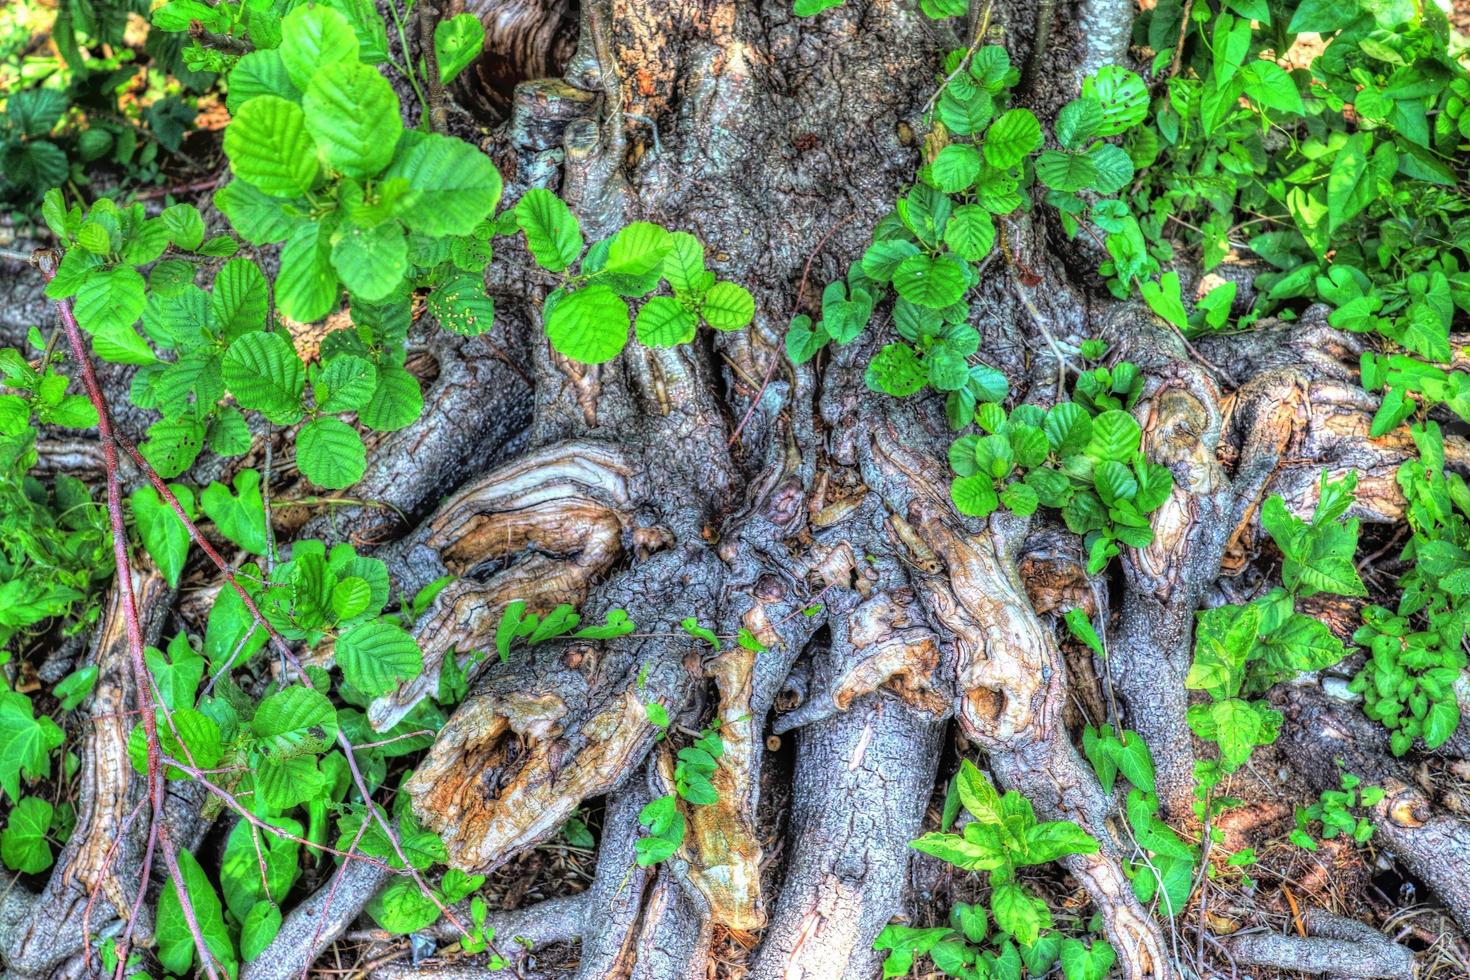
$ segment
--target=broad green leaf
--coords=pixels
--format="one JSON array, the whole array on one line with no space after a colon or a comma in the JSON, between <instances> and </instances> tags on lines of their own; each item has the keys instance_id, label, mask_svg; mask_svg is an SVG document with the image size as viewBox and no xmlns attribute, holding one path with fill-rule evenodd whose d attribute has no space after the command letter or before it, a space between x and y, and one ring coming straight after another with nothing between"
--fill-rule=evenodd
<instances>
[{"instance_id":1,"label":"broad green leaf","mask_svg":"<svg viewBox=\"0 0 1470 980\"><path fill-rule=\"evenodd\" d=\"M532 188L526 192L516 204L515 213L517 224L526 236L528 248L537 264L551 272L562 272L581 255L584 245L579 223L565 203L552 192L539 188Z\"/></svg>"},{"instance_id":2,"label":"broad green leaf","mask_svg":"<svg viewBox=\"0 0 1470 980\"><path fill-rule=\"evenodd\" d=\"M969 261L978 261L990 253L994 245L996 234L993 220L989 212L981 206L966 204L956 208L945 228L944 235L945 244L957 255Z\"/></svg>"},{"instance_id":3,"label":"broad green leaf","mask_svg":"<svg viewBox=\"0 0 1470 980\"><path fill-rule=\"evenodd\" d=\"M238 961L229 931L224 920L220 899L207 875L192 854L183 848L178 848L176 855L183 886L199 930L212 957L233 976ZM196 958L195 942L184 916L179 884L170 878L159 900L155 926L158 960L168 971L179 975L188 975Z\"/></svg>"},{"instance_id":4,"label":"broad green leaf","mask_svg":"<svg viewBox=\"0 0 1470 980\"><path fill-rule=\"evenodd\" d=\"M1037 177L1054 190L1072 192L1091 187L1100 176L1090 157L1085 154L1046 150L1039 155L1036 161Z\"/></svg>"},{"instance_id":5,"label":"broad green leaf","mask_svg":"<svg viewBox=\"0 0 1470 980\"><path fill-rule=\"evenodd\" d=\"M0 786L14 802L20 799L20 780L23 775L28 780L50 775L50 752L62 744L63 736L61 730L48 716L34 717L31 702L24 694L8 691L0 691Z\"/></svg>"},{"instance_id":6,"label":"broad green leaf","mask_svg":"<svg viewBox=\"0 0 1470 980\"><path fill-rule=\"evenodd\" d=\"M501 197L502 179L488 156L469 143L439 134L422 134L410 131L399 141L397 154L383 176L387 178L403 177L411 189L398 208L398 215L411 230L429 236L470 235L483 220L492 214Z\"/></svg>"},{"instance_id":7,"label":"broad green leaf","mask_svg":"<svg viewBox=\"0 0 1470 980\"><path fill-rule=\"evenodd\" d=\"M635 320L635 332L640 343L650 346L666 347L689 342L695 336L698 320L678 300L671 297L657 296L646 301L640 309Z\"/></svg>"},{"instance_id":8,"label":"broad green leaf","mask_svg":"<svg viewBox=\"0 0 1470 980\"><path fill-rule=\"evenodd\" d=\"M269 289L264 276L253 260L240 258L228 261L220 269L215 278L210 300L216 326L225 340L233 340L245 333L263 329L269 310Z\"/></svg>"},{"instance_id":9,"label":"broad green leaf","mask_svg":"<svg viewBox=\"0 0 1470 980\"><path fill-rule=\"evenodd\" d=\"M593 284L573 292L561 295L546 313L546 331L553 347L562 355L578 362L589 364L603 363L617 356L627 343L630 323L627 305L611 288L600 284Z\"/></svg>"},{"instance_id":10,"label":"broad green leaf","mask_svg":"<svg viewBox=\"0 0 1470 980\"><path fill-rule=\"evenodd\" d=\"M300 106L276 96L261 96L244 103L225 130L224 146L233 174L266 194L281 197L296 197L312 189L319 171L316 147L307 131L304 114Z\"/></svg>"},{"instance_id":11,"label":"broad green leaf","mask_svg":"<svg viewBox=\"0 0 1470 980\"><path fill-rule=\"evenodd\" d=\"M162 478L171 479L180 475L192 465L203 447L205 434L205 427L191 417L164 418L152 424L147 431L147 439L139 448L141 454Z\"/></svg>"},{"instance_id":12,"label":"broad green leaf","mask_svg":"<svg viewBox=\"0 0 1470 980\"><path fill-rule=\"evenodd\" d=\"M140 537L148 554L169 585L176 588L185 563L190 542L189 530L152 486L145 485L134 491L128 499ZM178 484L169 486L187 515L194 516L194 494L188 487Z\"/></svg>"},{"instance_id":13,"label":"broad green leaf","mask_svg":"<svg viewBox=\"0 0 1470 980\"><path fill-rule=\"evenodd\" d=\"M335 710L327 697L314 689L294 684L261 701L250 723L259 745L278 757L320 753L335 740L338 725Z\"/></svg>"},{"instance_id":14,"label":"broad green leaf","mask_svg":"<svg viewBox=\"0 0 1470 980\"><path fill-rule=\"evenodd\" d=\"M254 905L246 916L241 927L240 945L241 957L246 962L252 961L265 951L278 934L282 923L282 914L280 908L273 902L262 900Z\"/></svg>"},{"instance_id":15,"label":"broad green leaf","mask_svg":"<svg viewBox=\"0 0 1470 980\"><path fill-rule=\"evenodd\" d=\"M370 428L380 431L397 431L413 423L421 414L423 407L422 391L418 381L412 374L402 368L384 365L379 368L376 388L371 399L358 413L359 421Z\"/></svg>"},{"instance_id":16,"label":"broad green leaf","mask_svg":"<svg viewBox=\"0 0 1470 980\"><path fill-rule=\"evenodd\" d=\"M44 871L53 863L51 845L47 837L54 811L50 803L38 797L25 797L10 811L4 831L0 833L0 857L8 869L34 875Z\"/></svg>"},{"instance_id":17,"label":"broad green leaf","mask_svg":"<svg viewBox=\"0 0 1470 980\"><path fill-rule=\"evenodd\" d=\"M981 165L980 153L974 146L960 143L953 143L944 147L936 156L930 166L936 184L946 193L955 194L965 190L973 185L980 171Z\"/></svg>"},{"instance_id":18,"label":"broad green leaf","mask_svg":"<svg viewBox=\"0 0 1470 980\"><path fill-rule=\"evenodd\" d=\"M258 410L276 425L291 425L302 418L301 400L305 382L305 368L291 344L278 333L253 332L241 337L230 345L222 360L222 374L225 383L241 407Z\"/></svg>"},{"instance_id":19,"label":"broad green leaf","mask_svg":"<svg viewBox=\"0 0 1470 980\"><path fill-rule=\"evenodd\" d=\"M673 247L673 242L668 231L656 224L648 222L633 222L619 230L611 241L603 270L610 274L633 276L642 276L660 268Z\"/></svg>"},{"instance_id":20,"label":"broad green leaf","mask_svg":"<svg viewBox=\"0 0 1470 980\"><path fill-rule=\"evenodd\" d=\"M328 6L299 6L281 21L281 42L278 50L293 84L301 91L307 90L318 73L338 63L356 63L358 58L358 41L352 26L342 14Z\"/></svg>"},{"instance_id":21,"label":"broad green leaf","mask_svg":"<svg viewBox=\"0 0 1470 980\"><path fill-rule=\"evenodd\" d=\"M379 696L390 692L399 682L410 680L423 671L422 654L411 636L399 627L385 622L373 621L354 627L339 638L335 648L335 659L346 680L356 688L371 696Z\"/></svg>"},{"instance_id":22,"label":"broad green leaf","mask_svg":"<svg viewBox=\"0 0 1470 980\"><path fill-rule=\"evenodd\" d=\"M435 55L442 83L448 85L481 53L486 36L485 27L474 13L462 13L442 20L435 26L434 39Z\"/></svg>"},{"instance_id":23,"label":"broad green leaf","mask_svg":"<svg viewBox=\"0 0 1470 980\"><path fill-rule=\"evenodd\" d=\"M90 333L129 329L143 313L145 302L145 283L137 271L130 266L122 265L110 269L93 271L77 290L74 312L78 325Z\"/></svg>"},{"instance_id":24,"label":"broad green leaf","mask_svg":"<svg viewBox=\"0 0 1470 980\"><path fill-rule=\"evenodd\" d=\"M243 469L235 474L232 481L234 493L222 483L213 482L201 492L200 503L205 513L215 524L218 531L234 544L256 555L266 555L268 541L266 531L263 498L260 488L261 479L258 469Z\"/></svg>"},{"instance_id":25,"label":"broad green leaf","mask_svg":"<svg viewBox=\"0 0 1470 980\"><path fill-rule=\"evenodd\" d=\"M256 245L270 244L286 240L296 226L296 219L286 214L281 207L282 202L258 189L251 183L236 179L215 192L214 203L229 219L232 227L246 241Z\"/></svg>"},{"instance_id":26,"label":"broad green leaf","mask_svg":"<svg viewBox=\"0 0 1470 980\"><path fill-rule=\"evenodd\" d=\"M704 247L697 237L686 232L675 232L671 234L672 246L663 263L662 274L676 293L699 293L707 288Z\"/></svg>"},{"instance_id":27,"label":"broad green leaf","mask_svg":"<svg viewBox=\"0 0 1470 980\"><path fill-rule=\"evenodd\" d=\"M333 417L324 416L312 420L300 429L297 438L297 464L302 474L314 483L327 489L341 489L358 482L365 471L366 453L361 438L353 427Z\"/></svg>"},{"instance_id":28,"label":"broad green leaf","mask_svg":"<svg viewBox=\"0 0 1470 980\"><path fill-rule=\"evenodd\" d=\"M945 257L933 258L924 254L917 254L903 261L894 272L893 284L899 295L919 306L931 309L944 309L959 301L969 285L961 263Z\"/></svg>"},{"instance_id":29,"label":"broad green leaf","mask_svg":"<svg viewBox=\"0 0 1470 980\"><path fill-rule=\"evenodd\" d=\"M1136 73L1116 65L1106 65L1082 83L1082 95L1096 100L1102 108L1102 120L1094 135L1101 136L1116 135L1142 122L1147 115L1149 100L1147 87Z\"/></svg>"},{"instance_id":30,"label":"broad green leaf","mask_svg":"<svg viewBox=\"0 0 1470 980\"><path fill-rule=\"evenodd\" d=\"M718 281L705 294L700 313L707 323L718 330L727 331L741 329L752 321L755 311L754 298L743 286L727 281Z\"/></svg>"},{"instance_id":31,"label":"broad green leaf","mask_svg":"<svg viewBox=\"0 0 1470 980\"><path fill-rule=\"evenodd\" d=\"M991 906L996 924L1001 929L1009 933L1022 945L1031 945L1039 937L1041 929L1050 925L1050 916L1044 902L1030 895L1019 885L1008 882L994 886L991 897Z\"/></svg>"},{"instance_id":32,"label":"broad green leaf","mask_svg":"<svg viewBox=\"0 0 1470 980\"><path fill-rule=\"evenodd\" d=\"M298 322L306 323L321 319L333 311L340 297L338 274L332 263L331 243L321 226L315 223L299 224L281 251L281 266L275 282L277 304L281 312L287 317Z\"/></svg>"},{"instance_id":33,"label":"broad green leaf","mask_svg":"<svg viewBox=\"0 0 1470 980\"><path fill-rule=\"evenodd\" d=\"M1109 460L1130 461L1139 446L1142 432L1136 420L1126 412L1112 409L1092 419L1090 440L1087 445L1087 453L1097 461Z\"/></svg>"},{"instance_id":34,"label":"broad green leaf","mask_svg":"<svg viewBox=\"0 0 1470 980\"><path fill-rule=\"evenodd\" d=\"M338 276L353 296L371 302L391 297L409 269L407 240L401 227L395 222L384 222L371 228L364 228L345 222L332 236L331 263Z\"/></svg>"},{"instance_id":35,"label":"broad green leaf","mask_svg":"<svg viewBox=\"0 0 1470 980\"><path fill-rule=\"evenodd\" d=\"M386 167L393 156L403 129L398 100L390 84L373 68L354 60L329 64L314 73L302 99L306 128L330 167L341 173L363 179L374 177Z\"/></svg>"},{"instance_id":36,"label":"broad green leaf","mask_svg":"<svg viewBox=\"0 0 1470 980\"><path fill-rule=\"evenodd\" d=\"M983 148L985 158L992 166L1003 169L1018 165L1025 157L1042 145L1043 138L1040 125L1033 113L1026 109L1016 108L1007 111L994 122L986 133Z\"/></svg>"},{"instance_id":37,"label":"broad green leaf","mask_svg":"<svg viewBox=\"0 0 1470 980\"><path fill-rule=\"evenodd\" d=\"M319 409L324 412L334 414L358 410L370 400L377 387L377 370L366 358L345 354L336 356L321 370L313 385L313 393Z\"/></svg>"},{"instance_id":38,"label":"broad green leaf","mask_svg":"<svg viewBox=\"0 0 1470 980\"><path fill-rule=\"evenodd\" d=\"M300 99L300 90L293 82L279 49L272 48L253 51L241 57L229 74L226 105L231 113L238 112L243 105L256 97L271 95L294 102Z\"/></svg>"},{"instance_id":39,"label":"broad green leaf","mask_svg":"<svg viewBox=\"0 0 1470 980\"><path fill-rule=\"evenodd\" d=\"M493 326L495 309L493 299L487 295L481 273L461 273L453 276L430 293L428 300L429 311L444 328L462 336L476 337L486 332Z\"/></svg>"}]
</instances>

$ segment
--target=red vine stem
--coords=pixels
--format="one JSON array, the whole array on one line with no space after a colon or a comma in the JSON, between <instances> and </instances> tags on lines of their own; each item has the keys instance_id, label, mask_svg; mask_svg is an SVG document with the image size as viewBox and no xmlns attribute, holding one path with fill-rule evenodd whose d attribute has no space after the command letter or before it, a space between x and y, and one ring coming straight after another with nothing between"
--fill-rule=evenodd
<instances>
[{"instance_id":1,"label":"red vine stem","mask_svg":"<svg viewBox=\"0 0 1470 980\"><path fill-rule=\"evenodd\" d=\"M218 980L214 959L203 936L177 862L177 856L165 825L165 808L156 715L145 659L143 636L136 605L121 499L118 465L109 411L68 299L56 303L69 346L81 372L85 389L99 418L98 427L103 449L107 499L121 607L123 612L131 664L146 741L147 771L147 793L152 809L148 841L135 908L140 904L149 882L153 848L160 844L169 875L179 899L181 910L201 962L211 980ZM48 283L54 279L58 261L55 252L38 249L34 261ZM120 970L128 957L123 950L118 957ZM135 914L130 920L130 925L138 920Z\"/></svg>"}]
</instances>

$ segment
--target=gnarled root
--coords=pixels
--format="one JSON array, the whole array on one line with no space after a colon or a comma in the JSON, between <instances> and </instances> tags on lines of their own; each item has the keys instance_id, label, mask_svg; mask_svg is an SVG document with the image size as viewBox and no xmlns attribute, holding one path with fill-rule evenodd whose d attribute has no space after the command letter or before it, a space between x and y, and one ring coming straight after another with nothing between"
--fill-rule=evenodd
<instances>
[{"instance_id":1,"label":"gnarled root","mask_svg":"<svg viewBox=\"0 0 1470 980\"><path fill-rule=\"evenodd\" d=\"M243 966L240 980L276 980L300 975L333 942L352 924L377 891L394 876L391 870L365 861L349 859L333 877L287 915L276 937L258 957Z\"/></svg>"},{"instance_id":2,"label":"gnarled root","mask_svg":"<svg viewBox=\"0 0 1470 980\"><path fill-rule=\"evenodd\" d=\"M1303 918L1309 937L1272 934L1257 934L1231 939L1228 947L1233 960L1243 965L1349 978L1388 978L1408 980L1414 976L1414 957L1410 950L1389 940L1376 930L1360 922L1314 910Z\"/></svg>"},{"instance_id":3,"label":"gnarled root","mask_svg":"<svg viewBox=\"0 0 1470 980\"><path fill-rule=\"evenodd\" d=\"M870 978L882 957L872 949L872 940L891 918L904 912L910 842L919 832L936 769L943 726L931 713L911 709L890 695L877 694L860 697L849 709L801 729L797 735L797 760L788 837L793 843L769 928L750 970L753 980L812 978Z\"/></svg>"},{"instance_id":4,"label":"gnarled root","mask_svg":"<svg viewBox=\"0 0 1470 980\"><path fill-rule=\"evenodd\" d=\"M143 781L135 778L126 745L136 712L135 687L120 594L114 587L97 635L92 659L99 671L84 726L76 827L42 892L31 902L27 916L0 936L9 977L81 974L83 937L111 933L113 923L129 916L138 885L148 827ZM172 603L167 585L159 574L134 571L133 589L147 642L155 642Z\"/></svg>"},{"instance_id":5,"label":"gnarled root","mask_svg":"<svg viewBox=\"0 0 1470 980\"><path fill-rule=\"evenodd\" d=\"M1333 699L1313 685L1298 685L1284 692L1283 755L1315 790L1337 789L1342 770L1360 776L1366 785L1378 785L1387 791L1384 799L1370 810L1379 841L1425 883L1445 905L1462 929L1470 931L1470 821L1437 807L1404 764L1389 756L1386 731L1351 705Z\"/></svg>"}]
</instances>

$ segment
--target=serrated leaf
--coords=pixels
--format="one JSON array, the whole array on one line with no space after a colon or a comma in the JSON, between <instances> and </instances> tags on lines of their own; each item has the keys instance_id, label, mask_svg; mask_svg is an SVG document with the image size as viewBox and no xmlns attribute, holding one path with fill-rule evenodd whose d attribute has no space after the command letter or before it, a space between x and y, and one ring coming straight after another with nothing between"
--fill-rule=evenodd
<instances>
[{"instance_id":1,"label":"serrated leaf","mask_svg":"<svg viewBox=\"0 0 1470 980\"><path fill-rule=\"evenodd\" d=\"M301 6L290 12L281 20L281 42L278 49L293 84L301 91L307 90L317 73L341 62L357 63L359 49L356 34L347 19L339 11L321 4L313 6Z\"/></svg>"},{"instance_id":2,"label":"serrated leaf","mask_svg":"<svg viewBox=\"0 0 1470 980\"><path fill-rule=\"evenodd\" d=\"M345 223L332 236L331 263L337 275L353 296L372 303L392 296L408 271L408 245L402 228L395 222L389 221L367 228Z\"/></svg>"},{"instance_id":3,"label":"serrated leaf","mask_svg":"<svg viewBox=\"0 0 1470 980\"><path fill-rule=\"evenodd\" d=\"M986 132L983 148L984 157L992 166L1003 169L1018 165L1026 156L1041 146L1043 137L1040 125L1034 114L1027 109L1018 108L1009 110L997 119Z\"/></svg>"},{"instance_id":4,"label":"serrated leaf","mask_svg":"<svg viewBox=\"0 0 1470 980\"><path fill-rule=\"evenodd\" d=\"M380 696L389 692L400 682L411 680L422 672L422 654L411 636L400 628L386 622L374 621L354 627L339 638L335 650L336 661L347 681L356 688L371 696Z\"/></svg>"},{"instance_id":5,"label":"serrated leaf","mask_svg":"<svg viewBox=\"0 0 1470 980\"><path fill-rule=\"evenodd\" d=\"M718 330L727 331L741 329L750 323L754 317L755 305L753 297L743 286L727 281L718 281L705 294L701 309L701 315L708 324Z\"/></svg>"},{"instance_id":6,"label":"serrated leaf","mask_svg":"<svg viewBox=\"0 0 1470 980\"><path fill-rule=\"evenodd\" d=\"M233 174L266 194L281 197L293 197L306 193L314 184L319 171L316 147L308 133L302 108L277 96L261 96L244 103L225 130L224 146Z\"/></svg>"},{"instance_id":7,"label":"serrated leaf","mask_svg":"<svg viewBox=\"0 0 1470 980\"><path fill-rule=\"evenodd\" d=\"M278 758L320 752L330 745L336 736L338 726L335 709L327 697L314 689L294 684L260 701L250 725L259 744Z\"/></svg>"},{"instance_id":8,"label":"serrated leaf","mask_svg":"<svg viewBox=\"0 0 1470 980\"><path fill-rule=\"evenodd\" d=\"M619 354L627 343L630 323L627 305L610 287L594 284L571 293L561 295L546 313L546 332L554 348L564 356L581 363L594 364L606 362Z\"/></svg>"},{"instance_id":9,"label":"serrated leaf","mask_svg":"<svg viewBox=\"0 0 1470 980\"><path fill-rule=\"evenodd\" d=\"M517 203L515 209L516 222L524 234L533 258L541 267L553 272L562 272L581 255L584 245L579 223L564 202L551 192L540 188L532 188L525 193Z\"/></svg>"},{"instance_id":10,"label":"serrated leaf","mask_svg":"<svg viewBox=\"0 0 1470 980\"><path fill-rule=\"evenodd\" d=\"M387 166L393 156L403 130L398 99L389 83L374 68L353 60L328 65L314 74L302 99L306 128L330 166L343 174L363 179L374 177Z\"/></svg>"},{"instance_id":11,"label":"serrated leaf","mask_svg":"<svg viewBox=\"0 0 1470 980\"><path fill-rule=\"evenodd\" d=\"M319 409L323 412L334 414L358 410L370 400L377 387L377 371L373 364L364 358L353 355L337 355L323 368L313 387L313 394Z\"/></svg>"},{"instance_id":12,"label":"serrated leaf","mask_svg":"<svg viewBox=\"0 0 1470 980\"><path fill-rule=\"evenodd\" d=\"M317 485L330 489L341 489L358 482L365 471L366 453L361 438L355 429L338 419L330 417L318 417L302 427L297 436L297 464L303 475Z\"/></svg>"},{"instance_id":13,"label":"serrated leaf","mask_svg":"<svg viewBox=\"0 0 1470 980\"><path fill-rule=\"evenodd\" d=\"M639 342L649 346L667 347L689 342L694 337L697 327L697 319L676 298L659 296L652 298L643 304L636 317L635 330Z\"/></svg>"},{"instance_id":14,"label":"serrated leaf","mask_svg":"<svg viewBox=\"0 0 1470 980\"><path fill-rule=\"evenodd\" d=\"M273 423L280 425L292 425L302 418L301 400L305 382L305 368L291 344L278 333L254 332L241 337L230 345L222 360L222 376L226 385L242 407L257 410Z\"/></svg>"},{"instance_id":15,"label":"serrated leaf","mask_svg":"<svg viewBox=\"0 0 1470 980\"><path fill-rule=\"evenodd\" d=\"M442 135L406 132L399 144L399 151L382 177L405 179L412 190L399 205L398 215L411 230L428 236L469 235L493 212L502 194L502 178L489 158L470 143Z\"/></svg>"},{"instance_id":16,"label":"serrated leaf","mask_svg":"<svg viewBox=\"0 0 1470 980\"><path fill-rule=\"evenodd\" d=\"M397 431L413 423L421 414L423 407L422 391L418 381L412 374L402 368L384 365L379 367L377 386L371 399L358 413L359 422L377 431Z\"/></svg>"}]
</instances>

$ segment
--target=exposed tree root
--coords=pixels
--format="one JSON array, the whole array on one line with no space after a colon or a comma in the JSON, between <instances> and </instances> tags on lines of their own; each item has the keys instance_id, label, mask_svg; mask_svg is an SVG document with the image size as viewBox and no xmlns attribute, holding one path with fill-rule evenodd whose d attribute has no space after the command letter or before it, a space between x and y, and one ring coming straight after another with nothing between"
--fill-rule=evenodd
<instances>
[{"instance_id":1,"label":"exposed tree root","mask_svg":"<svg viewBox=\"0 0 1470 980\"><path fill-rule=\"evenodd\" d=\"M1229 942L1230 955L1242 965L1348 978L1390 978L1408 980L1414 976L1414 960L1411 950L1392 942L1376 930L1357 921L1314 910L1303 918L1309 937L1289 935L1261 934L1238 937Z\"/></svg>"},{"instance_id":2,"label":"exposed tree root","mask_svg":"<svg viewBox=\"0 0 1470 980\"><path fill-rule=\"evenodd\" d=\"M374 864L353 860L346 862L332 878L286 916L276 937L262 954L242 967L240 980L276 980L301 975L329 945L348 929L377 891L393 877L393 872Z\"/></svg>"},{"instance_id":3,"label":"exposed tree root","mask_svg":"<svg viewBox=\"0 0 1470 980\"><path fill-rule=\"evenodd\" d=\"M1387 732L1351 705L1333 699L1312 685L1297 685L1285 692L1284 755L1316 791L1337 788L1343 770L1362 777L1364 784L1385 788L1385 798L1371 810L1379 841L1425 883L1445 905L1462 929L1470 931L1470 822L1462 815L1447 813L1421 788L1412 771L1388 753Z\"/></svg>"},{"instance_id":4,"label":"exposed tree root","mask_svg":"<svg viewBox=\"0 0 1470 980\"><path fill-rule=\"evenodd\" d=\"M135 774L126 748L136 710L127 635L117 588L113 589L91 653L99 672L83 726L77 825L42 892L32 897L16 886L11 900L25 902L26 917L14 923L0 923L0 946L11 977L82 976L84 955L91 955L94 968L96 952L83 954L83 941L113 934L130 915L142 867L147 828L144 781ZM170 593L161 575L138 573L134 573L134 590L147 642L155 642L171 605ZM151 932L151 907L145 903L143 933Z\"/></svg>"}]
</instances>

